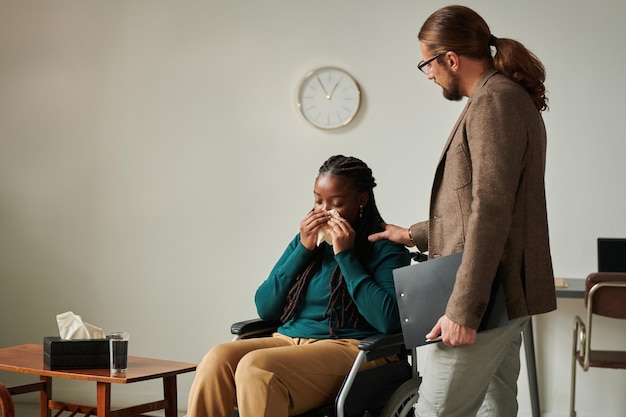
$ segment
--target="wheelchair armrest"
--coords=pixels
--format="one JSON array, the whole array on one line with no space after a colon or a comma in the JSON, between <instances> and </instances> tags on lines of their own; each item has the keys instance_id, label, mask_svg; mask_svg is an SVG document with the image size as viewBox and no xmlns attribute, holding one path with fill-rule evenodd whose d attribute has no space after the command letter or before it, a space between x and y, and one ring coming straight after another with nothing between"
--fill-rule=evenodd
<instances>
[{"instance_id":1,"label":"wheelchair armrest","mask_svg":"<svg viewBox=\"0 0 626 417\"><path fill-rule=\"evenodd\" d=\"M394 355L405 354L406 350L402 333L397 333L395 334L380 334L368 337L369 338L364 339L359 343L358 348L363 351L366 351L366 360L370 361Z\"/></svg>"},{"instance_id":2,"label":"wheelchair armrest","mask_svg":"<svg viewBox=\"0 0 626 417\"><path fill-rule=\"evenodd\" d=\"M276 330L281 323L279 320L264 320L259 318L237 322L231 325L231 334L239 336L241 338L257 337L267 335L269 335Z\"/></svg>"},{"instance_id":3,"label":"wheelchair armrest","mask_svg":"<svg viewBox=\"0 0 626 417\"><path fill-rule=\"evenodd\" d=\"M358 348L366 353L366 360L370 361L394 355L406 354L406 350L404 346L404 341L402 333L396 334L380 334L368 337L359 343ZM272 334L282 323L278 320L265 320L257 318L238 322L231 325L231 334L238 336L240 338L246 338L268 336Z\"/></svg>"}]
</instances>

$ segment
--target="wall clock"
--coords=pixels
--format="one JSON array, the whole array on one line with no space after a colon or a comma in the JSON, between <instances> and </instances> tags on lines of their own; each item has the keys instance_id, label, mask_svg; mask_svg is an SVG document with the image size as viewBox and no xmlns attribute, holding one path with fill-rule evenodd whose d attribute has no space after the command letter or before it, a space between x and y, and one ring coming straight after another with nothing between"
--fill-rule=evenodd
<instances>
[{"instance_id":1,"label":"wall clock","mask_svg":"<svg viewBox=\"0 0 626 417\"><path fill-rule=\"evenodd\" d=\"M298 92L298 106L305 119L314 126L321 129L335 129L349 124L357 114L360 106L360 87L354 78L344 70L333 67L321 67L307 74L300 84Z\"/></svg>"}]
</instances>

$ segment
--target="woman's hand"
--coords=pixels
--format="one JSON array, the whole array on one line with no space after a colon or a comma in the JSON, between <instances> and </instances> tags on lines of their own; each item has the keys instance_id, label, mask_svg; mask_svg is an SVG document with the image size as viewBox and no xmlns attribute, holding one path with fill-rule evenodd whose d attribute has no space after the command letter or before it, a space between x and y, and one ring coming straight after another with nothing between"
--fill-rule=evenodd
<instances>
[{"instance_id":1,"label":"woman's hand","mask_svg":"<svg viewBox=\"0 0 626 417\"><path fill-rule=\"evenodd\" d=\"M328 221L328 223L333 240L333 250L335 255L342 251L354 247L356 235L355 231L347 220L339 216L335 217L333 216Z\"/></svg>"},{"instance_id":2,"label":"woman's hand","mask_svg":"<svg viewBox=\"0 0 626 417\"><path fill-rule=\"evenodd\" d=\"M304 247L311 251L315 249L317 242L318 233L321 227L326 225L331 216L330 214L325 211L315 211L311 210L307 215L300 223L300 241Z\"/></svg>"}]
</instances>

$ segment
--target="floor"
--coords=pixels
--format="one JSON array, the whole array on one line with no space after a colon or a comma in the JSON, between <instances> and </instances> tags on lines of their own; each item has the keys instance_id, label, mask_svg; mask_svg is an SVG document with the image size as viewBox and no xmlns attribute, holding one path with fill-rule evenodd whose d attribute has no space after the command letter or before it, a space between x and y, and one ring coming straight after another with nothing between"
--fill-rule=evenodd
<instances>
[{"instance_id":1,"label":"floor","mask_svg":"<svg viewBox=\"0 0 626 417\"><path fill-rule=\"evenodd\" d=\"M15 412L15 417L39 417L39 404L35 403L18 403L20 402L14 404ZM162 411L146 414L148 415L161 416L163 415ZM183 417L186 413L185 411L179 410L178 417ZM64 416L69 416L69 414L64 414Z\"/></svg>"}]
</instances>

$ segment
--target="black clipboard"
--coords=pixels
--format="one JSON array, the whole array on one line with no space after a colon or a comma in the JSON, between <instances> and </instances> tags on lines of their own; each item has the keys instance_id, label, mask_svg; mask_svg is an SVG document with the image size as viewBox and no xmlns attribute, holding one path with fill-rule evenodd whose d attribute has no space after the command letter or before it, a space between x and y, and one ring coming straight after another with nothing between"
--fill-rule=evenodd
<instances>
[{"instance_id":1,"label":"black clipboard","mask_svg":"<svg viewBox=\"0 0 626 417\"><path fill-rule=\"evenodd\" d=\"M405 345L409 348L421 346L429 343L425 337L444 313L456 279L456 274L461 263L463 252L459 252L454 254L399 268L393 270L393 274ZM486 330L503 326L509 321L503 287L500 279L495 279L491 291L491 297L478 331Z\"/></svg>"}]
</instances>

